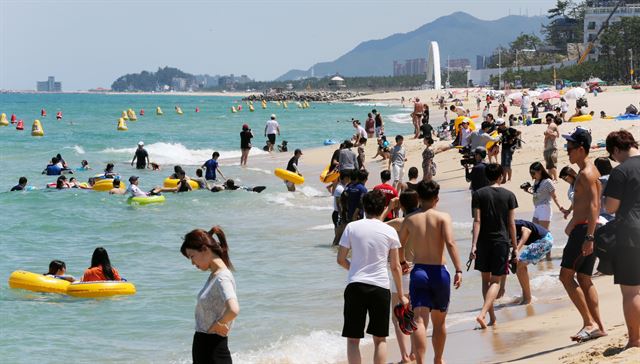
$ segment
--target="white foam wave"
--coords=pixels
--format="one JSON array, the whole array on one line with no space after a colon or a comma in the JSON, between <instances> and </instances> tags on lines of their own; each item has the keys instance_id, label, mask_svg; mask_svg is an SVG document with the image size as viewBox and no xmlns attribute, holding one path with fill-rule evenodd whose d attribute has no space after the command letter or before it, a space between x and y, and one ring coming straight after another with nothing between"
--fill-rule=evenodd
<instances>
[{"instance_id":1,"label":"white foam wave","mask_svg":"<svg viewBox=\"0 0 640 364\"><path fill-rule=\"evenodd\" d=\"M384 103L383 103L353 103L354 106L365 107L387 107L391 105Z\"/></svg>"},{"instance_id":2,"label":"white foam wave","mask_svg":"<svg viewBox=\"0 0 640 364\"><path fill-rule=\"evenodd\" d=\"M388 121L401 124L410 124L412 123L412 119L409 112L406 113L392 114L385 117L385 121Z\"/></svg>"},{"instance_id":3,"label":"white foam wave","mask_svg":"<svg viewBox=\"0 0 640 364\"><path fill-rule=\"evenodd\" d=\"M454 229L467 229L465 230L472 229L473 227L473 223L471 222L455 222L455 220L452 224Z\"/></svg>"},{"instance_id":4,"label":"white foam wave","mask_svg":"<svg viewBox=\"0 0 640 364\"><path fill-rule=\"evenodd\" d=\"M300 193L301 191L305 196L310 197L327 197L327 193L319 190L315 188L308 186L304 186L299 189Z\"/></svg>"},{"instance_id":5,"label":"white foam wave","mask_svg":"<svg viewBox=\"0 0 640 364\"><path fill-rule=\"evenodd\" d=\"M320 225L314 226L308 229L309 230L315 231L326 230L332 230L334 229L334 225L332 224L326 224L324 225Z\"/></svg>"},{"instance_id":6,"label":"white foam wave","mask_svg":"<svg viewBox=\"0 0 640 364\"><path fill-rule=\"evenodd\" d=\"M558 286L560 282L556 273L555 275L549 275L547 274L538 276L530 280L530 286L533 291L552 288Z\"/></svg>"},{"instance_id":7,"label":"white foam wave","mask_svg":"<svg viewBox=\"0 0 640 364\"><path fill-rule=\"evenodd\" d=\"M245 352L238 352L233 355L233 362L244 364L246 363L259 364L278 364L299 363L316 364L333 363L346 360L345 341L341 336L339 332L319 331L313 331L307 335L299 335L284 339L280 339L276 342L263 348ZM372 339L363 339L364 344L369 344Z\"/></svg>"},{"instance_id":8,"label":"white foam wave","mask_svg":"<svg viewBox=\"0 0 640 364\"><path fill-rule=\"evenodd\" d=\"M303 188L296 190L302 192L303 196L298 193L285 192L265 195L265 198L268 202L288 207L293 207L310 210L324 211L328 211L333 209L330 203L330 198L327 197L328 204L322 206L311 204L308 197L313 197L322 196L321 192L311 187L303 187ZM313 201L319 201L318 199Z\"/></svg>"},{"instance_id":9,"label":"white foam wave","mask_svg":"<svg viewBox=\"0 0 640 364\"><path fill-rule=\"evenodd\" d=\"M85 152L84 148L78 145L74 145L73 147L65 147L62 149L72 149L74 150L76 154L85 154Z\"/></svg>"},{"instance_id":10,"label":"white foam wave","mask_svg":"<svg viewBox=\"0 0 640 364\"><path fill-rule=\"evenodd\" d=\"M259 172L270 175L271 175L274 173L271 171L259 168L252 167L248 167L245 169L249 170ZM239 162L238 164L233 163L229 165L239 165Z\"/></svg>"},{"instance_id":11,"label":"white foam wave","mask_svg":"<svg viewBox=\"0 0 640 364\"><path fill-rule=\"evenodd\" d=\"M199 165L210 158L215 149L196 149L192 150L187 148L182 144L178 143L169 143L160 142L151 144L145 146L145 149L149 152L150 160L156 163L163 164ZM131 157L137 148L106 148L101 153L114 154L125 154ZM228 151L220 150L220 160L240 157L241 151ZM252 148L250 153L254 155L267 153L257 148Z\"/></svg>"}]
</instances>

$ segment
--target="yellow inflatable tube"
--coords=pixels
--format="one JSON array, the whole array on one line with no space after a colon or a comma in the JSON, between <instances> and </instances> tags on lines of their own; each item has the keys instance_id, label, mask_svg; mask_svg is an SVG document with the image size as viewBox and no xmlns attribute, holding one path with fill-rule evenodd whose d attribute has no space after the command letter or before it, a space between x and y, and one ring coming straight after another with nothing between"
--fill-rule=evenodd
<instances>
[{"instance_id":1,"label":"yellow inflatable tube","mask_svg":"<svg viewBox=\"0 0 640 364\"><path fill-rule=\"evenodd\" d=\"M587 115L583 115L575 117L570 118L569 121L572 122L578 122L589 121L593 119L592 115L588 114Z\"/></svg>"},{"instance_id":2,"label":"yellow inflatable tube","mask_svg":"<svg viewBox=\"0 0 640 364\"><path fill-rule=\"evenodd\" d=\"M486 143L485 147L487 151L493 147L496 143L497 142L490 141ZM499 132L496 130L489 135L494 138L499 135Z\"/></svg>"},{"instance_id":3,"label":"yellow inflatable tube","mask_svg":"<svg viewBox=\"0 0 640 364\"><path fill-rule=\"evenodd\" d=\"M55 293L62 294L66 294L68 288L71 283L65 280L26 271L19 270L12 273L11 274L8 281L10 288L17 288L37 292Z\"/></svg>"},{"instance_id":4,"label":"yellow inflatable tube","mask_svg":"<svg viewBox=\"0 0 640 364\"><path fill-rule=\"evenodd\" d=\"M114 188L113 183L114 179L104 179L96 181L92 188L96 191L100 191L102 192L109 191ZM126 189L125 183L121 181L120 184L120 189L122 190Z\"/></svg>"},{"instance_id":5,"label":"yellow inflatable tube","mask_svg":"<svg viewBox=\"0 0 640 364\"><path fill-rule=\"evenodd\" d=\"M166 178L163 182L163 186L167 188L176 188L178 185L179 180L178 179ZM198 183L192 180L188 180L189 183L194 190L199 188L199 187Z\"/></svg>"},{"instance_id":6,"label":"yellow inflatable tube","mask_svg":"<svg viewBox=\"0 0 640 364\"><path fill-rule=\"evenodd\" d=\"M334 171L330 172L329 169L330 166L327 166L322 172L320 176L320 181L323 183L331 183L335 181L339 178L340 174L338 171Z\"/></svg>"},{"instance_id":7,"label":"yellow inflatable tube","mask_svg":"<svg viewBox=\"0 0 640 364\"><path fill-rule=\"evenodd\" d=\"M165 196L161 195L153 195L155 196L137 197L131 197L127 199L128 204L133 205L137 204L138 205L144 205L157 203L161 203L165 202Z\"/></svg>"},{"instance_id":8,"label":"yellow inflatable tube","mask_svg":"<svg viewBox=\"0 0 640 364\"><path fill-rule=\"evenodd\" d=\"M95 298L108 297L118 295L132 295L136 293L136 288L132 283L124 281L98 281L94 282L76 282L69 285L66 293L71 296L85 298Z\"/></svg>"},{"instance_id":9,"label":"yellow inflatable tube","mask_svg":"<svg viewBox=\"0 0 640 364\"><path fill-rule=\"evenodd\" d=\"M274 174L278 177L286 181L290 182L294 184L303 184L304 182L304 177L297 174L284 169L278 168L274 169Z\"/></svg>"}]
</instances>

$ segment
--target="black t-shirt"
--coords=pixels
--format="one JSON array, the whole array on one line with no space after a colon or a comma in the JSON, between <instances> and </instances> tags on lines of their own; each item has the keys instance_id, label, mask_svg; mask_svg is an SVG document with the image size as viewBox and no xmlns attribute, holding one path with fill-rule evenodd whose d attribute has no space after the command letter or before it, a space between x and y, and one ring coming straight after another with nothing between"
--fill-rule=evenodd
<instances>
[{"instance_id":1,"label":"black t-shirt","mask_svg":"<svg viewBox=\"0 0 640 364\"><path fill-rule=\"evenodd\" d=\"M619 165L611 171L603 195L620 200L620 205L616 214L616 219L622 219L623 223L621 228L623 233L634 241L636 247L640 248L640 156L629 157L624 163Z\"/></svg>"},{"instance_id":2,"label":"black t-shirt","mask_svg":"<svg viewBox=\"0 0 640 364\"><path fill-rule=\"evenodd\" d=\"M145 168L146 166L146 158L148 157L148 153L144 148L140 149L141 148L137 149L136 150L135 154L136 158L136 168L141 169Z\"/></svg>"},{"instance_id":3,"label":"black t-shirt","mask_svg":"<svg viewBox=\"0 0 640 364\"><path fill-rule=\"evenodd\" d=\"M185 192L189 191L189 181L185 179L186 180L182 180L178 181L177 188L178 186L178 192Z\"/></svg>"},{"instance_id":4,"label":"black t-shirt","mask_svg":"<svg viewBox=\"0 0 640 364\"><path fill-rule=\"evenodd\" d=\"M336 149L333 153L331 159L330 164L329 162L330 168L331 171L334 167L334 160L338 162L339 162L339 159L340 149Z\"/></svg>"},{"instance_id":5,"label":"black t-shirt","mask_svg":"<svg viewBox=\"0 0 640 364\"><path fill-rule=\"evenodd\" d=\"M293 156L289 161L287 165L287 170L292 172L297 173L297 172L296 168L298 163L299 157Z\"/></svg>"},{"instance_id":6,"label":"black t-shirt","mask_svg":"<svg viewBox=\"0 0 640 364\"><path fill-rule=\"evenodd\" d=\"M480 219L481 225L477 245L496 243L511 243L508 225L509 211L518 207L516 196L510 191L501 187L487 186L474 192L472 196L472 209L480 209Z\"/></svg>"},{"instance_id":7,"label":"black t-shirt","mask_svg":"<svg viewBox=\"0 0 640 364\"><path fill-rule=\"evenodd\" d=\"M248 131L244 131L240 132L240 139L241 149L250 149L251 147L251 139L253 136L250 130L246 130Z\"/></svg>"},{"instance_id":8,"label":"black t-shirt","mask_svg":"<svg viewBox=\"0 0 640 364\"><path fill-rule=\"evenodd\" d=\"M484 162L482 162L475 165L472 169L470 173L470 187L472 191L476 191L490 184L489 180L487 179L485 171L486 165Z\"/></svg>"},{"instance_id":9,"label":"black t-shirt","mask_svg":"<svg viewBox=\"0 0 640 364\"><path fill-rule=\"evenodd\" d=\"M421 125L421 127L422 137L425 138L431 137L433 129L433 128L429 123L425 123Z\"/></svg>"},{"instance_id":10,"label":"black t-shirt","mask_svg":"<svg viewBox=\"0 0 640 364\"><path fill-rule=\"evenodd\" d=\"M531 230L531 234L525 243L525 245L529 245L534 242L543 238L548 234L548 230L541 226L532 222L524 220L516 219L515 222L517 239L519 240L522 235L522 226L530 230Z\"/></svg>"},{"instance_id":11,"label":"black t-shirt","mask_svg":"<svg viewBox=\"0 0 640 364\"><path fill-rule=\"evenodd\" d=\"M10 191L20 191L24 190L24 187L20 185L15 185L17 186L12 187Z\"/></svg>"},{"instance_id":12,"label":"black t-shirt","mask_svg":"<svg viewBox=\"0 0 640 364\"><path fill-rule=\"evenodd\" d=\"M498 129L499 133L502 134L502 141L503 147L510 147L516 145L517 141L517 135L518 131L515 128L509 127L503 130Z\"/></svg>"}]
</instances>

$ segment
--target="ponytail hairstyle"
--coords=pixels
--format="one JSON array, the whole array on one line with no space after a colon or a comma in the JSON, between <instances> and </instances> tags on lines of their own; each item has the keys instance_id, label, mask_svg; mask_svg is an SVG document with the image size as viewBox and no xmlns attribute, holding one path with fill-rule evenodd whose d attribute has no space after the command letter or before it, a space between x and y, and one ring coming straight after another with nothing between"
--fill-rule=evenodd
<instances>
[{"instance_id":1,"label":"ponytail hairstyle","mask_svg":"<svg viewBox=\"0 0 640 364\"><path fill-rule=\"evenodd\" d=\"M102 247L97 247L94 251L92 256L90 269L91 268L102 266L102 270L105 277L109 280L114 280L115 278L107 251Z\"/></svg>"},{"instance_id":2,"label":"ponytail hairstyle","mask_svg":"<svg viewBox=\"0 0 640 364\"><path fill-rule=\"evenodd\" d=\"M56 273L61 269L65 269L66 271L66 263L60 260L54 260L50 262L49 266L48 275L56 275Z\"/></svg>"},{"instance_id":3,"label":"ponytail hairstyle","mask_svg":"<svg viewBox=\"0 0 640 364\"><path fill-rule=\"evenodd\" d=\"M230 270L234 270L233 264L231 262L229 256L229 251L226 237L220 226L213 226L208 232L202 229L195 229L185 235L183 243L180 250L183 255L188 258L186 251L186 249L201 251L208 249L220 258ZM214 234L217 239L214 238Z\"/></svg>"}]
</instances>

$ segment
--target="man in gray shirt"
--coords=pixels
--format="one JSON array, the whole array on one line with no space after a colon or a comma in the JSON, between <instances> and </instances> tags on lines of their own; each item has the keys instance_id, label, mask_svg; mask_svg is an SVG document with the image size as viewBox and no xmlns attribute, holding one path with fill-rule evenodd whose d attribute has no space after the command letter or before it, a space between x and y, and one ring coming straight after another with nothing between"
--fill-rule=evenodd
<instances>
[{"instance_id":1,"label":"man in gray shirt","mask_svg":"<svg viewBox=\"0 0 640 364\"><path fill-rule=\"evenodd\" d=\"M496 142L500 141L500 135L493 137L487 133L491 127L491 123L486 121L481 124L481 129L473 132L471 134L469 137L470 150L474 150L478 147L485 147L486 144L491 141Z\"/></svg>"},{"instance_id":2,"label":"man in gray shirt","mask_svg":"<svg viewBox=\"0 0 640 364\"><path fill-rule=\"evenodd\" d=\"M342 172L348 170L355 170L359 169L359 166L356 153L351 150L353 144L350 140L345 140L343 144L344 148L340 150L339 155L339 170L342 174Z\"/></svg>"}]
</instances>

